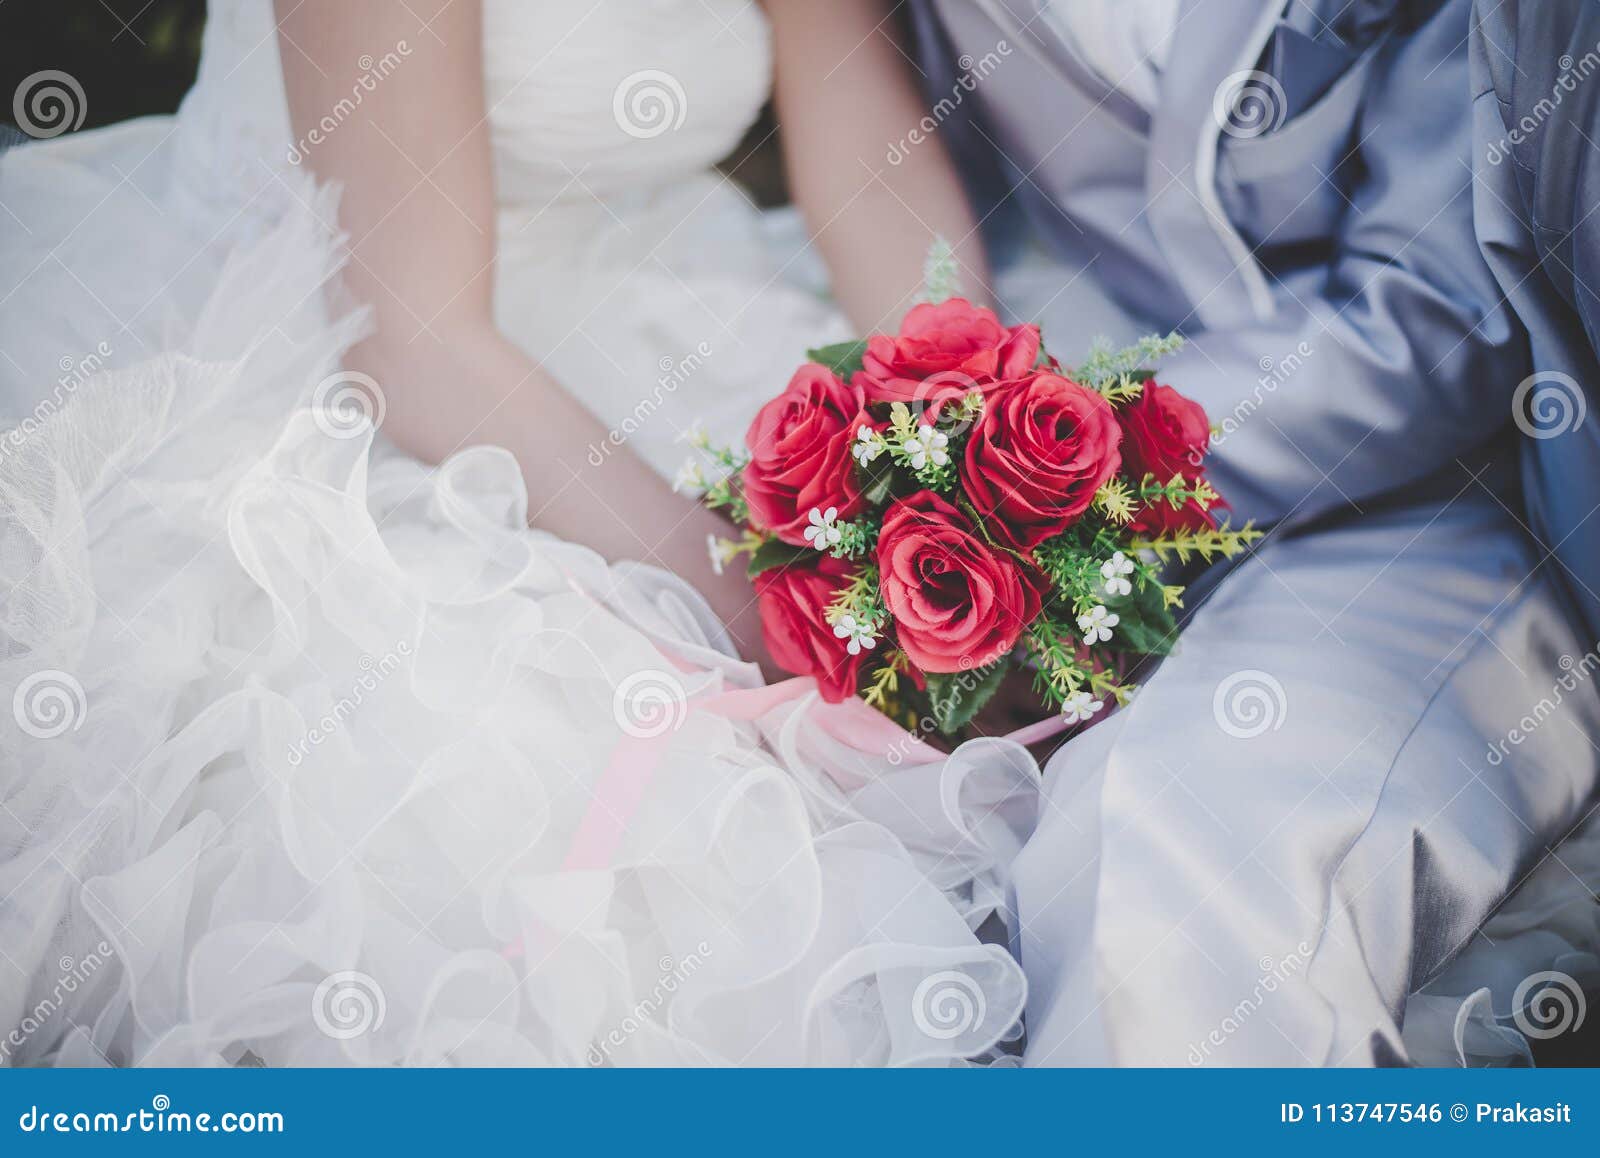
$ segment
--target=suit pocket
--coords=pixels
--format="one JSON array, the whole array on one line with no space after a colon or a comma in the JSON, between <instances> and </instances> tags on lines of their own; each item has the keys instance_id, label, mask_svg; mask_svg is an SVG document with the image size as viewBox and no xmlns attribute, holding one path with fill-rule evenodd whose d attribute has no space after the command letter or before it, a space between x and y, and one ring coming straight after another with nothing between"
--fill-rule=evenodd
<instances>
[{"instance_id":1,"label":"suit pocket","mask_svg":"<svg viewBox=\"0 0 1600 1158\"><path fill-rule=\"evenodd\" d=\"M1287 122L1297 118L1314 105L1350 67L1360 53L1341 43L1316 39L1281 20L1274 30L1264 57L1266 73L1275 78L1284 93L1283 119Z\"/></svg>"},{"instance_id":2,"label":"suit pocket","mask_svg":"<svg viewBox=\"0 0 1600 1158\"><path fill-rule=\"evenodd\" d=\"M1353 175L1360 114L1374 65L1387 37L1381 37L1356 56L1346 69L1321 85L1317 96L1274 130L1255 136L1223 134L1219 140L1217 174L1220 196L1245 238L1254 245L1269 237L1274 244L1292 244L1325 237L1335 228L1345 209ZM1303 78L1295 89L1303 99L1318 85Z\"/></svg>"}]
</instances>

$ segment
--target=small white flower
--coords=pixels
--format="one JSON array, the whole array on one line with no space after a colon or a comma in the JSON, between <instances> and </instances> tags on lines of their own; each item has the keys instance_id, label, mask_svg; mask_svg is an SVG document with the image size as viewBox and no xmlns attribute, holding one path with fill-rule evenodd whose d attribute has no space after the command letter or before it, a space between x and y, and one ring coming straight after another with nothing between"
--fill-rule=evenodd
<instances>
[{"instance_id":1,"label":"small white flower","mask_svg":"<svg viewBox=\"0 0 1600 1158\"><path fill-rule=\"evenodd\" d=\"M857 439L853 447L853 453L860 464L865 465L875 460L882 452L884 445L877 434L870 426L863 425L858 428Z\"/></svg>"},{"instance_id":2,"label":"small white flower","mask_svg":"<svg viewBox=\"0 0 1600 1158\"><path fill-rule=\"evenodd\" d=\"M674 492L696 495L703 492L707 485L700 462L693 459L687 459L680 466L674 478L673 487Z\"/></svg>"},{"instance_id":3,"label":"small white flower","mask_svg":"<svg viewBox=\"0 0 1600 1158\"><path fill-rule=\"evenodd\" d=\"M1117 614L1109 612L1104 605L1097 605L1088 612L1078 617L1077 622L1079 628L1084 634L1084 643L1088 645L1108 641L1112 638L1112 630L1121 620Z\"/></svg>"},{"instance_id":4,"label":"small white flower","mask_svg":"<svg viewBox=\"0 0 1600 1158\"><path fill-rule=\"evenodd\" d=\"M845 614L834 625L834 633L836 637L847 640L847 651L852 656L860 654L864 650L870 650L876 646L877 637L871 625L857 621L854 616Z\"/></svg>"},{"instance_id":5,"label":"small white flower","mask_svg":"<svg viewBox=\"0 0 1600 1158\"><path fill-rule=\"evenodd\" d=\"M948 436L926 423L918 426L914 435L906 438L902 441L900 449L908 458L913 470L920 471L928 465L945 466L950 460L947 448Z\"/></svg>"},{"instance_id":6,"label":"small white flower","mask_svg":"<svg viewBox=\"0 0 1600 1158\"><path fill-rule=\"evenodd\" d=\"M1068 723L1077 724L1086 722L1104 708L1104 702L1094 699L1087 691L1077 691L1068 696L1062 706L1062 714Z\"/></svg>"},{"instance_id":7,"label":"small white flower","mask_svg":"<svg viewBox=\"0 0 1600 1158\"><path fill-rule=\"evenodd\" d=\"M829 507L824 511L818 508L812 508L808 516L809 525L805 528L804 537L818 552L827 550L841 541L842 533L836 522L838 511L836 507Z\"/></svg>"},{"instance_id":8,"label":"small white flower","mask_svg":"<svg viewBox=\"0 0 1600 1158\"><path fill-rule=\"evenodd\" d=\"M708 534L706 540L710 560L714 573L719 576L724 574L725 556L722 547L722 541L714 534Z\"/></svg>"},{"instance_id":9,"label":"small white flower","mask_svg":"<svg viewBox=\"0 0 1600 1158\"><path fill-rule=\"evenodd\" d=\"M1130 594L1132 590L1131 581L1127 578L1135 569L1135 564L1120 551L1114 553L1112 557L1101 565L1101 573L1104 580L1104 588L1107 594L1113 596L1125 596Z\"/></svg>"}]
</instances>

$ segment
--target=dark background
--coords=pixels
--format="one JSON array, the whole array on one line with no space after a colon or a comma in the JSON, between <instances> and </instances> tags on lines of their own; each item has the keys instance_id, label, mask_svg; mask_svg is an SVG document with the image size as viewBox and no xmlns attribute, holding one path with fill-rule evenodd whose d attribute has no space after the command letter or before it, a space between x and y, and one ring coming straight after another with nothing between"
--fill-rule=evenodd
<instances>
[{"instance_id":1,"label":"dark background","mask_svg":"<svg viewBox=\"0 0 1600 1158\"><path fill-rule=\"evenodd\" d=\"M172 112L194 79L205 18L205 0L0 0L0 92L4 97L0 123L16 126L13 97L23 79L35 72L49 68L66 72L79 82L85 93L85 129L137 116Z\"/></svg>"}]
</instances>

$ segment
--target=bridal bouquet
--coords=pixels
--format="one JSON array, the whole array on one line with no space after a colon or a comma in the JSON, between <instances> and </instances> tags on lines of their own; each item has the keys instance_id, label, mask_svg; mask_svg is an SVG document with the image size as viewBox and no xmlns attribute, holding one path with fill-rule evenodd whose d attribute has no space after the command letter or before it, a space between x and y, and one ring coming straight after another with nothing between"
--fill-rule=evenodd
<instances>
[{"instance_id":1,"label":"bridal bouquet","mask_svg":"<svg viewBox=\"0 0 1600 1158\"><path fill-rule=\"evenodd\" d=\"M1183 588L1162 581L1164 560L1235 555L1260 534L1218 522L1221 500L1203 471L1212 429L1201 406L1153 378L1152 362L1179 347L1179 338L1149 338L1126 350L1097 349L1070 371L1045 352L1037 325L1003 326L994 313L940 290L953 284L947 246L929 258L928 299L910 310L897 332L817 349L751 423L742 452L693 437L700 456L687 463L680 481L733 519L738 538L712 538L710 548L718 568L746 556L769 653L786 671L812 676L832 703L854 695L906 724L925 719L947 736L963 729L1011 671L1029 669L1043 704L1079 724L1132 691L1123 674L1133 658L1171 650Z\"/></svg>"}]
</instances>

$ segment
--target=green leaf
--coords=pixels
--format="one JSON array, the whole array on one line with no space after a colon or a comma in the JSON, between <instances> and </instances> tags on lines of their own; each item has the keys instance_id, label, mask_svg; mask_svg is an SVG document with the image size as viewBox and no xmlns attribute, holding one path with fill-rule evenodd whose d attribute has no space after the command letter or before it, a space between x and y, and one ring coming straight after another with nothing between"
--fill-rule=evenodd
<instances>
[{"instance_id":1,"label":"green leaf","mask_svg":"<svg viewBox=\"0 0 1600 1158\"><path fill-rule=\"evenodd\" d=\"M1104 338L1094 340L1087 358L1067 376L1082 384L1101 391L1126 376L1141 384L1151 376L1150 367L1182 348L1183 339L1174 332L1165 336L1149 335L1141 338L1133 345L1119 349L1115 348Z\"/></svg>"},{"instance_id":2,"label":"green leaf","mask_svg":"<svg viewBox=\"0 0 1600 1158\"><path fill-rule=\"evenodd\" d=\"M824 366L848 383L852 376L861 369L868 344L866 339L843 342L808 350L807 359Z\"/></svg>"},{"instance_id":3,"label":"green leaf","mask_svg":"<svg viewBox=\"0 0 1600 1158\"><path fill-rule=\"evenodd\" d=\"M949 736L966 726L998 690L1008 670L1008 661L1004 658L986 667L955 673L927 673L926 678L932 716L941 733Z\"/></svg>"},{"instance_id":4,"label":"green leaf","mask_svg":"<svg viewBox=\"0 0 1600 1158\"><path fill-rule=\"evenodd\" d=\"M814 548L792 545L775 538L769 538L752 552L747 572L750 579L770 569L791 565L817 554Z\"/></svg>"},{"instance_id":5,"label":"green leaf","mask_svg":"<svg viewBox=\"0 0 1600 1158\"><path fill-rule=\"evenodd\" d=\"M936 237L931 244L924 263L922 301L937 304L960 295L959 268L951 245L942 237Z\"/></svg>"},{"instance_id":6,"label":"green leaf","mask_svg":"<svg viewBox=\"0 0 1600 1158\"><path fill-rule=\"evenodd\" d=\"M1165 606L1160 585L1154 582L1138 585L1133 595L1113 606L1121 618L1109 647L1131 654L1166 656L1171 653L1178 637L1176 621L1172 611Z\"/></svg>"},{"instance_id":7,"label":"green leaf","mask_svg":"<svg viewBox=\"0 0 1600 1158\"><path fill-rule=\"evenodd\" d=\"M881 505L889 499L895 480L894 472L890 469L885 469L870 477L863 489L863 495L868 504L874 507Z\"/></svg>"}]
</instances>

